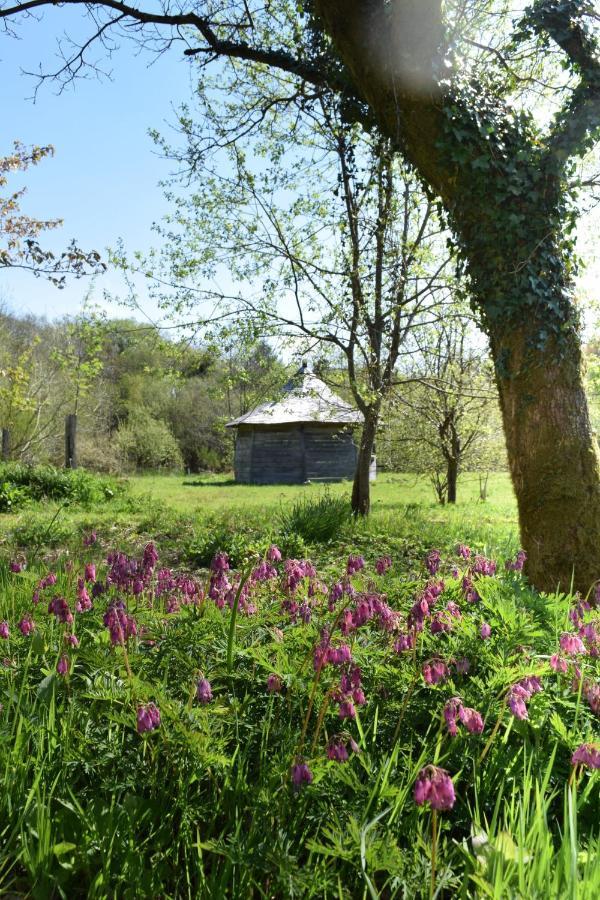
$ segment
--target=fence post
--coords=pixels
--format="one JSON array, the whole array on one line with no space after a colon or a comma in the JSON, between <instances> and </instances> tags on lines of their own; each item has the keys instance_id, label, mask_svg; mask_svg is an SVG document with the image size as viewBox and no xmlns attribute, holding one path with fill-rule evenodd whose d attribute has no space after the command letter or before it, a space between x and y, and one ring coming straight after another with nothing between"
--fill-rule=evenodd
<instances>
[{"instance_id":1,"label":"fence post","mask_svg":"<svg viewBox=\"0 0 600 900\"><path fill-rule=\"evenodd\" d=\"M77 416L74 414L67 414L65 421L65 468L75 469L77 465L76 444Z\"/></svg>"},{"instance_id":2,"label":"fence post","mask_svg":"<svg viewBox=\"0 0 600 900\"><path fill-rule=\"evenodd\" d=\"M2 428L1 456L3 462L9 461L11 448L10 445L10 430L7 428Z\"/></svg>"}]
</instances>

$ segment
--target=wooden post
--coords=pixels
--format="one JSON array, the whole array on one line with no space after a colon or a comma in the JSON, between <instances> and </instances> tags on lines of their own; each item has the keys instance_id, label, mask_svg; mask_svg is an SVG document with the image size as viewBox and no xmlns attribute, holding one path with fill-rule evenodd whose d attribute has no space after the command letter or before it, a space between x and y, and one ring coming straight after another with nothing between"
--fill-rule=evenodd
<instances>
[{"instance_id":1,"label":"wooden post","mask_svg":"<svg viewBox=\"0 0 600 900\"><path fill-rule=\"evenodd\" d=\"M10 457L10 430L7 428L2 428L2 442L1 457L3 462L7 462Z\"/></svg>"},{"instance_id":2,"label":"wooden post","mask_svg":"<svg viewBox=\"0 0 600 900\"><path fill-rule=\"evenodd\" d=\"M76 443L77 417L75 414L67 414L65 421L65 467L72 469L77 468Z\"/></svg>"}]
</instances>

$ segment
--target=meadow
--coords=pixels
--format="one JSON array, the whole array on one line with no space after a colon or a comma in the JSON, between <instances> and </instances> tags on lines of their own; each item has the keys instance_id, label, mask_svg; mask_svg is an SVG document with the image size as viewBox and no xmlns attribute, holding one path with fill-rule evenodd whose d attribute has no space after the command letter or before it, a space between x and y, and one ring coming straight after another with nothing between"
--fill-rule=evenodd
<instances>
[{"instance_id":1,"label":"meadow","mask_svg":"<svg viewBox=\"0 0 600 900\"><path fill-rule=\"evenodd\" d=\"M374 487L374 511L368 522L352 522L344 511L348 485L258 488L232 485L224 478L140 477L106 491L105 502L38 498L0 515L0 765L0 895L41 897L450 897L595 898L600 892L598 817L600 683L598 615L583 598L532 592L521 573L514 500L505 474L490 477L488 501L478 502L478 478L464 476L456 509L438 507L426 482L404 475L383 475Z\"/></svg>"}]
</instances>

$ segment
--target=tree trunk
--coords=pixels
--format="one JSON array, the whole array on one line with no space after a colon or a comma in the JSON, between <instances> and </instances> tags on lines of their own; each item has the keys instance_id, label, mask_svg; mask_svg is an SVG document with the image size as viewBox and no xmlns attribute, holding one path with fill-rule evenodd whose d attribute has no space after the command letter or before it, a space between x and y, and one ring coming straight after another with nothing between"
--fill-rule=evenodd
<instances>
[{"instance_id":1,"label":"tree trunk","mask_svg":"<svg viewBox=\"0 0 600 900\"><path fill-rule=\"evenodd\" d=\"M447 464L447 502L452 504L456 503L457 491L458 467L458 463L456 459L450 459Z\"/></svg>"},{"instance_id":2,"label":"tree trunk","mask_svg":"<svg viewBox=\"0 0 600 900\"><path fill-rule=\"evenodd\" d=\"M355 516L367 516L370 511L370 485L369 476L371 459L373 452L379 416L378 412L369 411L366 416L362 431L357 463L354 479L351 502L353 512Z\"/></svg>"},{"instance_id":3,"label":"tree trunk","mask_svg":"<svg viewBox=\"0 0 600 900\"><path fill-rule=\"evenodd\" d=\"M510 469L518 504L522 546L528 556L525 571L530 580L538 589L547 591L577 589L585 595L600 576L600 464L597 445L591 426L583 383L580 344L574 335L560 345L550 340L544 350L534 350L529 329L521 327L492 341ZM510 359L509 375L505 369L506 359Z\"/></svg>"},{"instance_id":4,"label":"tree trunk","mask_svg":"<svg viewBox=\"0 0 600 900\"><path fill-rule=\"evenodd\" d=\"M77 466L76 439L77 427L77 416L74 414L67 414L65 421L65 467L74 470Z\"/></svg>"}]
</instances>

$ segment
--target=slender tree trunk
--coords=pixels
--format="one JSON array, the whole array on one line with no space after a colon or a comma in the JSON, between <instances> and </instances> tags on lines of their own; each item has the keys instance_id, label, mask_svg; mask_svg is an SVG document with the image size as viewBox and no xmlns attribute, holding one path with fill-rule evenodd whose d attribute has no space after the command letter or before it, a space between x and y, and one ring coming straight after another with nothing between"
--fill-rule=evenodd
<instances>
[{"instance_id":1,"label":"slender tree trunk","mask_svg":"<svg viewBox=\"0 0 600 900\"><path fill-rule=\"evenodd\" d=\"M533 584L542 591L569 590L571 585L585 595L600 576L600 463L597 444L591 427L582 376L581 346L574 334L559 347L553 340L543 351L532 349L529 329L521 327L492 341L510 469L518 504L522 546L528 555L525 571ZM505 369L506 359L510 360L508 374Z\"/></svg>"},{"instance_id":2,"label":"slender tree trunk","mask_svg":"<svg viewBox=\"0 0 600 900\"><path fill-rule=\"evenodd\" d=\"M77 428L77 416L74 414L67 414L65 421L65 467L72 469L77 468L77 450L76 446Z\"/></svg>"},{"instance_id":3,"label":"slender tree trunk","mask_svg":"<svg viewBox=\"0 0 600 900\"><path fill-rule=\"evenodd\" d=\"M367 516L370 511L370 485L369 476L370 466L375 440L379 416L378 412L370 410L365 417L358 454L357 465L354 478L351 503L354 516Z\"/></svg>"},{"instance_id":4,"label":"slender tree trunk","mask_svg":"<svg viewBox=\"0 0 600 900\"><path fill-rule=\"evenodd\" d=\"M458 467L458 461L453 458L447 461L447 502L452 504L456 503L457 493Z\"/></svg>"}]
</instances>

